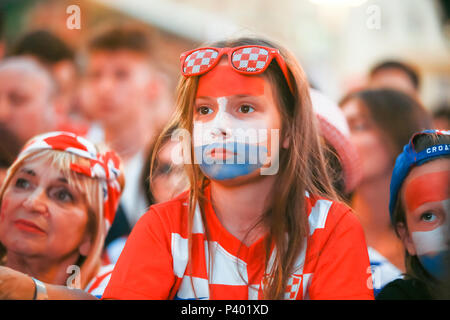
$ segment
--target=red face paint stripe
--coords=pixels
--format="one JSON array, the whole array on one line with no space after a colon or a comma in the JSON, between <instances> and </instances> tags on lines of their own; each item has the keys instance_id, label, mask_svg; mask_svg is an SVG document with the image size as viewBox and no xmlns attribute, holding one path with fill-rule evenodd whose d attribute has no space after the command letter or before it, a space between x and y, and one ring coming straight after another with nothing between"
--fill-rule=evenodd
<instances>
[{"instance_id":1,"label":"red face paint stripe","mask_svg":"<svg viewBox=\"0 0 450 320\"><path fill-rule=\"evenodd\" d=\"M219 65L199 78L197 93L197 97L205 96L210 97L223 97L237 95L250 95L259 96L264 94L265 82L261 76L257 75L244 75L236 72L227 65Z\"/></svg>"},{"instance_id":2,"label":"red face paint stripe","mask_svg":"<svg viewBox=\"0 0 450 320\"><path fill-rule=\"evenodd\" d=\"M413 211L425 203L430 202L434 202L446 200L450 197L449 191L450 171L441 171L439 172L434 172L425 174L415 178L408 183L405 187L405 196L404 198L406 207L409 211Z\"/></svg>"}]
</instances>

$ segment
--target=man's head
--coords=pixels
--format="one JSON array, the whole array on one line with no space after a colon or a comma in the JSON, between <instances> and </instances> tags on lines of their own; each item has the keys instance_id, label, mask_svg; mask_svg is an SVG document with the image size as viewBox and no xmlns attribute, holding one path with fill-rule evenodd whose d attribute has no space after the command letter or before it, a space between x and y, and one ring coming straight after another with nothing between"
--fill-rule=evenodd
<instances>
[{"instance_id":1,"label":"man's head","mask_svg":"<svg viewBox=\"0 0 450 320\"><path fill-rule=\"evenodd\" d=\"M20 57L8 58L0 62L0 123L15 134L23 143L33 136L37 134L52 130L55 124L54 117L54 106L53 104L56 90L54 81L48 72L36 62L28 58Z\"/></svg>"},{"instance_id":2,"label":"man's head","mask_svg":"<svg viewBox=\"0 0 450 320\"><path fill-rule=\"evenodd\" d=\"M142 117L147 112L152 101L153 89L153 72L151 64L150 44L148 34L139 28L131 27L117 27L102 33L92 39L88 46L88 55L86 63L84 86L84 96L85 106L94 119L98 119L105 127L114 128L125 125L133 125L134 120Z\"/></svg>"},{"instance_id":3,"label":"man's head","mask_svg":"<svg viewBox=\"0 0 450 320\"><path fill-rule=\"evenodd\" d=\"M390 88L400 90L416 96L420 88L420 82L419 73L410 66L401 62L395 61L385 61L372 68L369 75L369 87L374 88Z\"/></svg>"},{"instance_id":4,"label":"man's head","mask_svg":"<svg viewBox=\"0 0 450 320\"><path fill-rule=\"evenodd\" d=\"M57 111L62 114L67 114L71 112L73 97L77 83L78 76L78 72L75 60L75 53L64 41L51 32L46 30L37 30L25 34L11 49L9 53L10 56L27 56L35 59L50 71L58 86L58 97Z\"/></svg>"}]
</instances>

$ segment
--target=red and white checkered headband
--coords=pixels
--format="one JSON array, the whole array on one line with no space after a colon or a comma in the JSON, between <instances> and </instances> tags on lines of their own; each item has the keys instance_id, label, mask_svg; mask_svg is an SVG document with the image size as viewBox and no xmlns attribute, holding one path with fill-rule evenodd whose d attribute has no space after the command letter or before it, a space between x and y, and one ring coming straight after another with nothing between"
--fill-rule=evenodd
<instances>
[{"instance_id":1,"label":"red and white checkered headband","mask_svg":"<svg viewBox=\"0 0 450 320\"><path fill-rule=\"evenodd\" d=\"M51 132L34 137L24 146L17 159L21 159L25 156L41 150L58 150L68 152L78 156L89 160L89 165L87 166L71 163L70 169L76 172L100 181L103 190L104 204L104 215L106 226L106 231L112 225L119 202L121 191L121 187L118 178L120 175L120 160L114 151L109 151L103 154L98 153L94 145L89 141L72 133L66 132Z\"/></svg>"}]
</instances>

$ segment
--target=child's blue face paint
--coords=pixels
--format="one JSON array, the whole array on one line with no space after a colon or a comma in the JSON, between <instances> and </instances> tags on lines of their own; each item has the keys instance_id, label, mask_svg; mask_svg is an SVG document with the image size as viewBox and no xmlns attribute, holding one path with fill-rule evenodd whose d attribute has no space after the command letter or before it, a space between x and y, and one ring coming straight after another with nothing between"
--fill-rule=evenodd
<instances>
[{"instance_id":1,"label":"child's blue face paint","mask_svg":"<svg viewBox=\"0 0 450 320\"><path fill-rule=\"evenodd\" d=\"M445 250L447 251L442 251L434 255L418 255L419 260L427 272L437 279L444 279L446 276L448 271L448 267L445 262L448 258L450 254L450 250Z\"/></svg>"},{"instance_id":2,"label":"child's blue face paint","mask_svg":"<svg viewBox=\"0 0 450 320\"><path fill-rule=\"evenodd\" d=\"M227 180L247 175L262 167L266 163L267 157L267 149L265 146L236 142L227 142L225 143L218 142L200 146L194 148L196 158L196 162L198 162L203 173L212 180ZM215 156L216 151L221 155L226 152L226 157L218 156L220 157Z\"/></svg>"}]
</instances>

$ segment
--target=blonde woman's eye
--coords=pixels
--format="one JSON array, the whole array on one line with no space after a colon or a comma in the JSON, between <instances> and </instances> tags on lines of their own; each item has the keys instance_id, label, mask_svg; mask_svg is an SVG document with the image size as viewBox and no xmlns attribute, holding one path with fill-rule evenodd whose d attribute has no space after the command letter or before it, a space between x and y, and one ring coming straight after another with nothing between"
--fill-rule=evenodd
<instances>
[{"instance_id":1,"label":"blonde woman's eye","mask_svg":"<svg viewBox=\"0 0 450 320\"><path fill-rule=\"evenodd\" d=\"M71 192L64 188L56 188L58 189L51 190L50 193L50 197L60 202L74 202L75 199Z\"/></svg>"},{"instance_id":2,"label":"blonde woman's eye","mask_svg":"<svg viewBox=\"0 0 450 320\"><path fill-rule=\"evenodd\" d=\"M25 189L29 188L31 184L30 183L28 180L22 178L18 178L16 181L15 186L16 187L20 189Z\"/></svg>"},{"instance_id":3,"label":"blonde woman's eye","mask_svg":"<svg viewBox=\"0 0 450 320\"><path fill-rule=\"evenodd\" d=\"M252 106L248 105L243 105L239 107L239 112L244 113L250 113L254 111L254 108Z\"/></svg>"},{"instance_id":4,"label":"blonde woman's eye","mask_svg":"<svg viewBox=\"0 0 450 320\"><path fill-rule=\"evenodd\" d=\"M421 220L425 221L426 222L434 222L436 219L437 218L436 215L430 212L426 212L421 215Z\"/></svg>"},{"instance_id":5,"label":"blonde woman's eye","mask_svg":"<svg viewBox=\"0 0 450 320\"><path fill-rule=\"evenodd\" d=\"M202 115L206 115L211 113L214 111L210 108L205 106L201 106L197 108L197 112Z\"/></svg>"}]
</instances>

